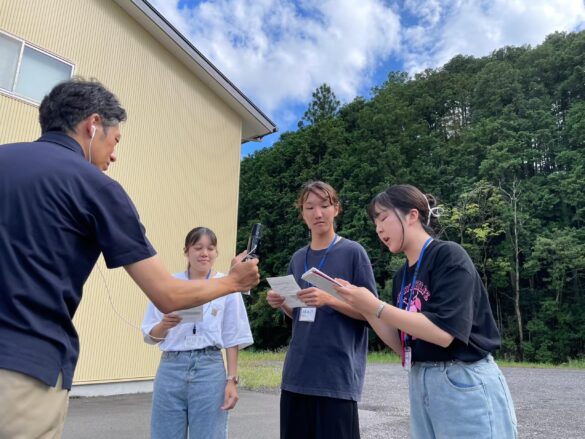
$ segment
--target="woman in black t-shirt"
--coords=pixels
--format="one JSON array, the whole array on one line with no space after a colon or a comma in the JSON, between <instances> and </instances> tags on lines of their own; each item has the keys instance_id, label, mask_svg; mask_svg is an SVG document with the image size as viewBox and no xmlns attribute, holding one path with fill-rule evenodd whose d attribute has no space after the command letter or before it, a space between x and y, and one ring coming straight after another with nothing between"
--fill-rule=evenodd
<instances>
[{"instance_id":1,"label":"woman in black t-shirt","mask_svg":"<svg viewBox=\"0 0 585 439\"><path fill-rule=\"evenodd\" d=\"M369 206L369 214L375 224L379 239L394 253L404 253L407 259L403 268L393 278L393 304L387 304L376 298L364 288L357 287L340 280L345 286L337 290L346 301L365 317L382 340L401 356L404 368L409 371L410 413L410 435L414 438L516 438L517 432L515 412L506 381L490 354L500 346L500 337L490 308L487 292L473 263L463 248L455 243L433 239L431 224L439 216L434 198L409 185L400 185L391 187L374 198Z\"/></svg>"}]
</instances>

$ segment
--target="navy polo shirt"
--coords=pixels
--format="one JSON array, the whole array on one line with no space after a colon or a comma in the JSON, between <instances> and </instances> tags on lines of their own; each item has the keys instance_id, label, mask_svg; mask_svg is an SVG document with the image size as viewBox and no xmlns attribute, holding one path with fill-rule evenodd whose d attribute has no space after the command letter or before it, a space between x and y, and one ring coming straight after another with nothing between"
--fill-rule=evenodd
<instances>
[{"instance_id":1,"label":"navy polo shirt","mask_svg":"<svg viewBox=\"0 0 585 439\"><path fill-rule=\"evenodd\" d=\"M155 251L148 240L133 203L120 185L88 162L84 157L81 147L73 138L58 132L48 132L35 142L0 145L0 368L16 371L36 378L50 386L55 386L60 372L63 372L63 387L70 389L79 351L79 341L72 320L81 299L83 286L101 253L109 268L124 266L153 256Z\"/></svg>"}]
</instances>

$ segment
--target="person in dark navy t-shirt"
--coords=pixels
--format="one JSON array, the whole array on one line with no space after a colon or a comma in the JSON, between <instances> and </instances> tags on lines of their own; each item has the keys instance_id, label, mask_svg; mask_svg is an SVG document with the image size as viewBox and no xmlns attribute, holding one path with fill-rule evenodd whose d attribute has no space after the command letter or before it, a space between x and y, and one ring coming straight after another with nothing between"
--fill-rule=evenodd
<instances>
[{"instance_id":1,"label":"person in dark navy t-shirt","mask_svg":"<svg viewBox=\"0 0 585 439\"><path fill-rule=\"evenodd\" d=\"M300 277L310 268L315 267L331 277L349 278L353 284L362 286L371 291L372 298L376 299L376 288L371 263L361 244L336 235L334 224L341 207L335 190L328 184L317 181L304 185L298 198L297 205L304 221L311 232L311 243L296 251L291 260L288 271L303 289L297 294L307 307L291 308L277 291L270 291L267 297L268 303L275 308L281 308L284 313L293 319L293 332L283 369L280 415L280 439L323 439L327 438L346 439L356 439L360 437L357 403L360 399L363 387L367 357L368 329L362 315L343 301L307 283Z\"/></svg>"},{"instance_id":2,"label":"person in dark navy t-shirt","mask_svg":"<svg viewBox=\"0 0 585 439\"><path fill-rule=\"evenodd\" d=\"M393 281L393 305L389 304L372 297L368 290L340 280L345 286L338 289L339 294L350 304L360 311L383 341L401 356L404 368L409 372L410 432L411 438L515 438L517 434L517 422L511 397L504 377L491 355L500 345L500 336L490 307L487 292L471 259L459 244L434 239L432 226L439 214L434 198L409 185L397 185L376 196L370 204L369 213L380 239L392 253L404 253L407 259L402 269L395 274Z\"/></svg>"},{"instance_id":3,"label":"person in dark navy t-shirt","mask_svg":"<svg viewBox=\"0 0 585 439\"><path fill-rule=\"evenodd\" d=\"M124 267L153 303L164 312L197 306L236 291L246 291L258 283L257 260L242 263L243 254L237 257L227 277L206 281L182 281L174 278L166 270L146 236L134 205L122 187L103 173L116 159L116 146L121 139L120 123L126 120L126 113L115 96L99 83L75 78L57 85L43 100L39 108L42 136L35 142L0 145L0 334L0 437L60 437L79 349L79 342L72 320L81 299L83 286L101 253L109 268Z\"/></svg>"}]
</instances>

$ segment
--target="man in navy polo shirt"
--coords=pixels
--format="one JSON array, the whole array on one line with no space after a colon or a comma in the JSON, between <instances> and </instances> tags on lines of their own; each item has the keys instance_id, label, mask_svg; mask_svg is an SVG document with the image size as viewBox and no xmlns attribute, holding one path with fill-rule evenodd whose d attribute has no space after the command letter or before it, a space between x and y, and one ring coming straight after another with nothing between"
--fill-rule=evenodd
<instances>
[{"instance_id":1,"label":"man in navy polo shirt","mask_svg":"<svg viewBox=\"0 0 585 439\"><path fill-rule=\"evenodd\" d=\"M121 137L119 124L127 119L126 113L114 95L97 82L73 79L57 85L43 100L39 108L42 137L35 142L0 145L0 438L17 438L60 437L68 404L68 398L79 350L79 342L72 320L81 299L83 286L101 253L109 268L124 267L157 308L166 313L199 305L235 291L246 291L259 283L257 260L241 262L242 256L237 257L228 277L204 281L183 281L173 278L165 269L148 240L133 203L120 185L103 173L116 158L115 148Z\"/></svg>"}]
</instances>

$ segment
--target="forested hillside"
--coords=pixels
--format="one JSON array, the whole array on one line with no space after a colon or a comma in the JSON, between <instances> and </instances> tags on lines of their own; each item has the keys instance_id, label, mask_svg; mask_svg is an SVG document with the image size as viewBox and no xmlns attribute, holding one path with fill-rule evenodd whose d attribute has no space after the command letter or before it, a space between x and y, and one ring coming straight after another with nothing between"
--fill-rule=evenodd
<instances>
[{"instance_id":1,"label":"forested hillside","mask_svg":"<svg viewBox=\"0 0 585 439\"><path fill-rule=\"evenodd\" d=\"M392 274L404 261L381 247L365 209L372 196L394 183L410 183L437 197L445 208L440 238L460 242L470 254L489 291L492 306L505 343L498 356L535 361L562 362L585 354L585 33L553 33L538 47L505 47L484 58L457 56L440 69L428 70L411 78L401 72L391 72L368 100L360 97L341 107L326 84L318 89L297 131L285 133L273 147L259 151L241 162L238 248L244 247L252 223L259 221L265 225L261 265L262 277L285 274L292 252L308 242L308 232L294 208L294 200L303 181L320 178L338 188L344 211L337 221L340 235L359 241L370 254L382 298L389 301ZM262 283L247 301L257 348L274 348L286 345L290 333L289 322L265 303L266 283ZM371 349L381 348L381 343L372 336Z\"/></svg>"}]
</instances>

